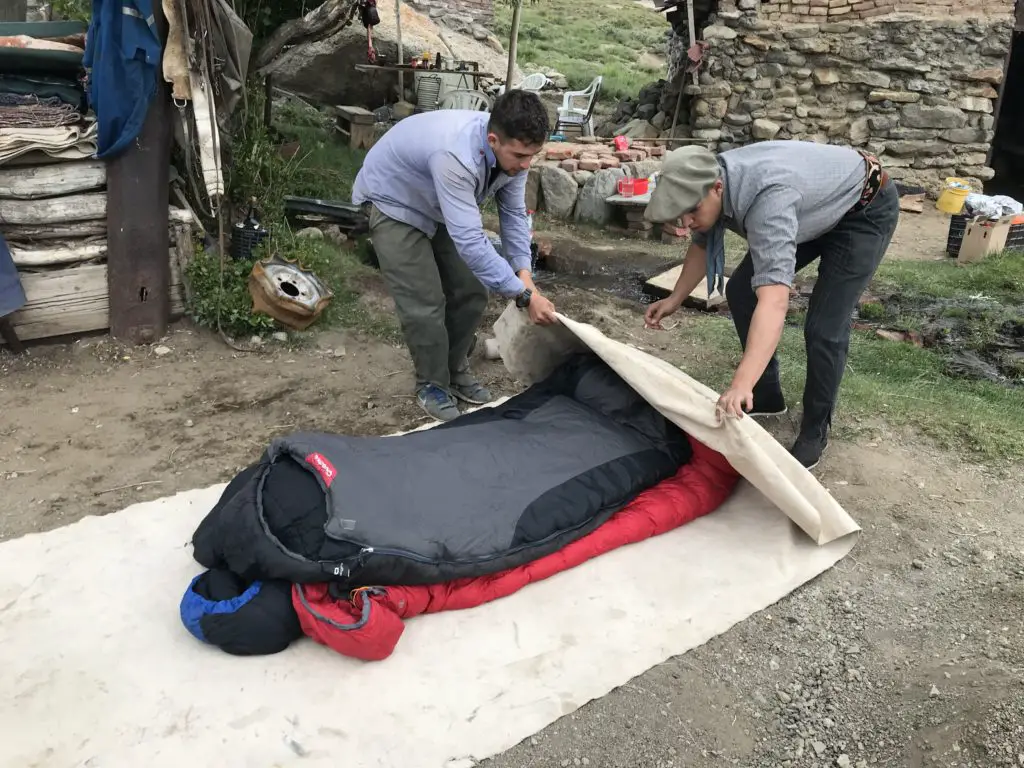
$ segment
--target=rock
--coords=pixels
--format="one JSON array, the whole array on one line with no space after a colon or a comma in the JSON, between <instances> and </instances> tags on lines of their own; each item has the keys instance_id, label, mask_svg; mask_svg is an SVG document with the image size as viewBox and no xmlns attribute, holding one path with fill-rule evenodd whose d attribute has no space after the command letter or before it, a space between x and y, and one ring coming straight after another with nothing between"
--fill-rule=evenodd
<instances>
[{"instance_id":1,"label":"rock","mask_svg":"<svg viewBox=\"0 0 1024 768\"><path fill-rule=\"evenodd\" d=\"M186 419L183 425L187 428L192 428L194 425L194 421L191 419Z\"/></svg>"},{"instance_id":2,"label":"rock","mask_svg":"<svg viewBox=\"0 0 1024 768\"><path fill-rule=\"evenodd\" d=\"M765 39L756 36L750 35L743 38L743 42L747 45L760 51L767 51L771 45ZM755 5L757 0L753 0ZM750 66L753 64L748 64L745 66Z\"/></svg>"},{"instance_id":3,"label":"rock","mask_svg":"<svg viewBox=\"0 0 1024 768\"><path fill-rule=\"evenodd\" d=\"M575 211L575 218L577 222L601 225L605 225L610 221L612 214L612 207L605 202L606 198L615 194L618 180L625 177L625 172L620 168L598 170L586 183L579 193Z\"/></svg>"},{"instance_id":4,"label":"rock","mask_svg":"<svg viewBox=\"0 0 1024 768\"><path fill-rule=\"evenodd\" d=\"M669 115L664 112L658 112L650 122L653 127L659 131L664 130L670 123Z\"/></svg>"},{"instance_id":5,"label":"rock","mask_svg":"<svg viewBox=\"0 0 1024 768\"><path fill-rule=\"evenodd\" d=\"M774 138L781 130L781 126L776 123L766 119L760 119L754 121L752 125L752 134L755 139L764 140L769 140Z\"/></svg>"},{"instance_id":6,"label":"rock","mask_svg":"<svg viewBox=\"0 0 1024 768\"><path fill-rule=\"evenodd\" d=\"M584 186L589 179L593 176L593 172L586 170L578 170L572 175L578 186Z\"/></svg>"},{"instance_id":7,"label":"rock","mask_svg":"<svg viewBox=\"0 0 1024 768\"><path fill-rule=\"evenodd\" d=\"M693 138L709 141L719 141L722 137L722 131L718 129L702 129L693 131Z\"/></svg>"},{"instance_id":8,"label":"rock","mask_svg":"<svg viewBox=\"0 0 1024 768\"><path fill-rule=\"evenodd\" d=\"M529 169L527 180L525 195L525 202L527 210L535 211L539 210L540 200L540 166L534 166Z\"/></svg>"},{"instance_id":9,"label":"rock","mask_svg":"<svg viewBox=\"0 0 1024 768\"><path fill-rule=\"evenodd\" d=\"M625 163L622 167L626 175L636 178L646 178L656 172L661 170L662 164L660 160L655 160L654 159Z\"/></svg>"},{"instance_id":10,"label":"rock","mask_svg":"<svg viewBox=\"0 0 1024 768\"><path fill-rule=\"evenodd\" d=\"M483 350L485 359L494 361L502 358L497 339L493 338L487 338L484 342L484 346Z\"/></svg>"},{"instance_id":11,"label":"rock","mask_svg":"<svg viewBox=\"0 0 1024 768\"><path fill-rule=\"evenodd\" d=\"M622 128L615 132L616 136L622 135L630 138L643 139L657 138L659 134L658 130L646 120L638 119L633 119Z\"/></svg>"},{"instance_id":12,"label":"rock","mask_svg":"<svg viewBox=\"0 0 1024 768\"><path fill-rule=\"evenodd\" d=\"M909 91L873 90L868 93L868 102L875 103L886 101L890 101L898 103L914 103L919 101L921 97L920 93Z\"/></svg>"},{"instance_id":13,"label":"rock","mask_svg":"<svg viewBox=\"0 0 1024 768\"><path fill-rule=\"evenodd\" d=\"M934 685L930 688L929 697L934 698L940 696L940 692L938 688Z\"/></svg>"},{"instance_id":14,"label":"rock","mask_svg":"<svg viewBox=\"0 0 1024 768\"><path fill-rule=\"evenodd\" d=\"M954 144L964 144L983 143L988 141L988 132L982 130L970 128L955 128L941 133L940 138Z\"/></svg>"},{"instance_id":15,"label":"rock","mask_svg":"<svg viewBox=\"0 0 1024 768\"><path fill-rule=\"evenodd\" d=\"M852 768L852 764L851 760L849 756L845 754L841 754L836 761L836 765L840 768Z\"/></svg>"},{"instance_id":16,"label":"rock","mask_svg":"<svg viewBox=\"0 0 1024 768\"><path fill-rule=\"evenodd\" d=\"M793 40L791 46L794 50L803 53L812 53L819 54L828 53L830 49L829 41L825 38L817 37L803 38Z\"/></svg>"},{"instance_id":17,"label":"rock","mask_svg":"<svg viewBox=\"0 0 1024 768\"><path fill-rule=\"evenodd\" d=\"M657 103L647 103L642 105L635 111L635 118L642 120L649 121L657 114Z\"/></svg>"},{"instance_id":18,"label":"rock","mask_svg":"<svg viewBox=\"0 0 1024 768\"><path fill-rule=\"evenodd\" d=\"M870 70L844 70L839 74L840 82L851 84L858 84L870 86L876 88L888 88L891 83L891 77L883 73Z\"/></svg>"},{"instance_id":19,"label":"rock","mask_svg":"<svg viewBox=\"0 0 1024 768\"><path fill-rule=\"evenodd\" d=\"M726 115L724 119L727 124L734 126L743 126L748 125L753 121L749 114L743 113L731 113Z\"/></svg>"},{"instance_id":20,"label":"rock","mask_svg":"<svg viewBox=\"0 0 1024 768\"><path fill-rule=\"evenodd\" d=\"M959 108L942 106L932 107L919 104L907 104L902 111L901 125L913 128L939 128L952 129L963 128L967 122L967 117Z\"/></svg>"},{"instance_id":21,"label":"rock","mask_svg":"<svg viewBox=\"0 0 1024 768\"><path fill-rule=\"evenodd\" d=\"M153 353L158 357L162 357L170 354L172 350L168 346L160 345L153 348Z\"/></svg>"},{"instance_id":22,"label":"rock","mask_svg":"<svg viewBox=\"0 0 1024 768\"><path fill-rule=\"evenodd\" d=\"M956 104L961 110L973 112L979 112L989 114L993 114L993 106L991 100L987 98L970 96L967 96L960 99Z\"/></svg>"},{"instance_id":23,"label":"rock","mask_svg":"<svg viewBox=\"0 0 1024 768\"><path fill-rule=\"evenodd\" d=\"M924 562L919 559L914 559L911 564L913 569L920 570L924 570Z\"/></svg>"},{"instance_id":24,"label":"rock","mask_svg":"<svg viewBox=\"0 0 1024 768\"><path fill-rule=\"evenodd\" d=\"M849 129L849 137L851 142L854 146L858 146L862 145L868 141L870 137L869 118L865 117L861 117L852 122Z\"/></svg>"},{"instance_id":25,"label":"rock","mask_svg":"<svg viewBox=\"0 0 1024 768\"><path fill-rule=\"evenodd\" d=\"M813 70L812 75L814 82L819 85L832 85L840 82L840 74L838 70L821 68Z\"/></svg>"},{"instance_id":26,"label":"rock","mask_svg":"<svg viewBox=\"0 0 1024 768\"><path fill-rule=\"evenodd\" d=\"M1001 83L1003 76L1003 70L1000 68L988 68L984 69L979 69L970 71L964 74L960 74L956 72L951 73L952 77L959 80L975 81L986 82L995 85Z\"/></svg>"},{"instance_id":27,"label":"rock","mask_svg":"<svg viewBox=\"0 0 1024 768\"><path fill-rule=\"evenodd\" d=\"M272 337L273 339L278 342L284 343L288 342L288 336L286 332L283 331L273 332Z\"/></svg>"},{"instance_id":28,"label":"rock","mask_svg":"<svg viewBox=\"0 0 1024 768\"><path fill-rule=\"evenodd\" d=\"M316 240L324 240L324 233L319 228L311 226L298 230L295 234L296 238Z\"/></svg>"},{"instance_id":29,"label":"rock","mask_svg":"<svg viewBox=\"0 0 1024 768\"><path fill-rule=\"evenodd\" d=\"M738 37L738 33L734 30L724 25L713 25L706 28L703 33L703 38L705 41L718 40L732 40Z\"/></svg>"},{"instance_id":30,"label":"rock","mask_svg":"<svg viewBox=\"0 0 1024 768\"><path fill-rule=\"evenodd\" d=\"M826 746L823 742L819 741L814 741L810 744L816 755L821 756L826 751Z\"/></svg>"},{"instance_id":31,"label":"rock","mask_svg":"<svg viewBox=\"0 0 1024 768\"><path fill-rule=\"evenodd\" d=\"M544 165L540 167L540 176L544 210L557 219L566 219L571 216L577 199L578 187L576 181L571 174L561 168Z\"/></svg>"}]
</instances>

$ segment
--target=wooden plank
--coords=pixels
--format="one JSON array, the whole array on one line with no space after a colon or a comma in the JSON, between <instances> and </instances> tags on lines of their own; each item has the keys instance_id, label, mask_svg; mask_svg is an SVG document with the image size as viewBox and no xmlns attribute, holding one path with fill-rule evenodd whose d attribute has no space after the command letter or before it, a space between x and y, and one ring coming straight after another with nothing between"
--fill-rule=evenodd
<instances>
[{"instance_id":1,"label":"wooden plank","mask_svg":"<svg viewBox=\"0 0 1024 768\"><path fill-rule=\"evenodd\" d=\"M672 293L681 273L683 265L679 265L667 271L653 277L645 282L645 287L650 293L659 297L666 297ZM709 297L706 280L702 279L696 288L690 293L687 302L702 308L713 309L726 301L724 294L716 291ZM729 279L727 276L724 280L726 287Z\"/></svg>"},{"instance_id":2,"label":"wooden plank","mask_svg":"<svg viewBox=\"0 0 1024 768\"><path fill-rule=\"evenodd\" d=\"M170 283L169 262L166 257L170 185L169 180L173 120L169 84L161 77L157 77L155 94L151 100L139 135L123 152L108 160L107 179L108 206L107 211L108 233L107 278L109 285L110 332L113 337L137 344L151 343L165 335L170 317ZM152 4L153 25L162 45L166 41L168 25L160 2ZM193 87L193 100L199 96Z\"/></svg>"},{"instance_id":3,"label":"wooden plank","mask_svg":"<svg viewBox=\"0 0 1024 768\"><path fill-rule=\"evenodd\" d=\"M9 243L27 243L37 241L63 240L105 235L107 230L105 215L105 196L104 194L103 217L87 221L13 225L0 221L0 232ZM202 227L190 209L169 207L169 221L172 229L175 224L185 224L201 232ZM0 219L8 209L9 203L5 203L0 212Z\"/></svg>"},{"instance_id":4,"label":"wooden plank","mask_svg":"<svg viewBox=\"0 0 1024 768\"><path fill-rule=\"evenodd\" d=\"M49 225L55 222L63 223L94 220L105 217L107 206L107 194L103 192L94 192L37 200L4 200L0 217L5 225Z\"/></svg>"},{"instance_id":5,"label":"wooden plank","mask_svg":"<svg viewBox=\"0 0 1024 768\"><path fill-rule=\"evenodd\" d=\"M89 191L101 188L106 184L106 164L102 161L72 161L53 165L33 166L0 169L0 199L30 199L47 198Z\"/></svg>"},{"instance_id":6,"label":"wooden plank","mask_svg":"<svg viewBox=\"0 0 1024 768\"><path fill-rule=\"evenodd\" d=\"M900 198L900 210L905 212L918 213L923 213L924 199L924 193L915 195L906 195Z\"/></svg>"},{"instance_id":7,"label":"wooden plank","mask_svg":"<svg viewBox=\"0 0 1024 768\"><path fill-rule=\"evenodd\" d=\"M109 301L107 264L81 266L44 272L21 274L21 281L27 297L27 304L9 317L21 341L100 331L109 328ZM184 294L174 248L166 251L171 278L169 302L171 317L180 317L184 312Z\"/></svg>"},{"instance_id":8,"label":"wooden plank","mask_svg":"<svg viewBox=\"0 0 1024 768\"><path fill-rule=\"evenodd\" d=\"M341 118L353 124L372 124L375 120L373 112L357 106L340 105L335 107L336 114Z\"/></svg>"},{"instance_id":9,"label":"wooden plank","mask_svg":"<svg viewBox=\"0 0 1024 768\"><path fill-rule=\"evenodd\" d=\"M9 248L14 264L18 267L48 267L79 263L105 257L107 253L107 242L105 237L95 241L85 242L78 242L70 240L58 241L49 241L46 247L21 247L11 244Z\"/></svg>"}]
</instances>

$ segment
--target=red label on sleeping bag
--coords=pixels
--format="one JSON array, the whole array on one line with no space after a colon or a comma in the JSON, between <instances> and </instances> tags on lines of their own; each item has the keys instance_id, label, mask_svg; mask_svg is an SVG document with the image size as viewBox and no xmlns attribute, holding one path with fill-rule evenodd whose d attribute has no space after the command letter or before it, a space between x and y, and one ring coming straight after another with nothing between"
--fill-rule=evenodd
<instances>
[{"instance_id":1,"label":"red label on sleeping bag","mask_svg":"<svg viewBox=\"0 0 1024 768\"><path fill-rule=\"evenodd\" d=\"M320 453L312 453L305 458L306 462L314 468L320 475L323 480L326 487L330 487L337 474L336 470L329 460Z\"/></svg>"}]
</instances>

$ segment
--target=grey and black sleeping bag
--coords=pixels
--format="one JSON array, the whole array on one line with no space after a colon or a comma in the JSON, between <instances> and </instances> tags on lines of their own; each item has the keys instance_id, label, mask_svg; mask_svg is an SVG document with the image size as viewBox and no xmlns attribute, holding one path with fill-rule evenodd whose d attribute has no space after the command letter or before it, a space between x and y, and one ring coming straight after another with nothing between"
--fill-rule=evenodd
<instances>
[{"instance_id":1,"label":"grey and black sleeping bag","mask_svg":"<svg viewBox=\"0 0 1024 768\"><path fill-rule=\"evenodd\" d=\"M495 573L543 557L594 530L642 491L675 474L692 456L688 436L656 411L599 358L587 352L569 359L547 378L497 406L478 410L431 429L395 436L365 438L303 431L274 440L260 461L237 475L193 535L194 556L205 568L226 568L247 579L282 579L298 583L331 581L342 587L426 584Z\"/></svg>"}]
</instances>

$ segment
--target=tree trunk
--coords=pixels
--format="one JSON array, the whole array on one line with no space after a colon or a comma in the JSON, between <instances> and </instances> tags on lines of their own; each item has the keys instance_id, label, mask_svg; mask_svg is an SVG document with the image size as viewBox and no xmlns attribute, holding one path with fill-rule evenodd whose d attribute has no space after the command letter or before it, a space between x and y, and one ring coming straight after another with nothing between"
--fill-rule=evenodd
<instances>
[{"instance_id":1,"label":"tree trunk","mask_svg":"<svg viewBox=\"0 0 1024 768\"><path fill-rule=\"evenodd\" d=\"M250 71L259 76L264 76L271 71L279 56L286 47L325 39L341 31L351 22L358 8L358 0L329 0L310 11L303 17L289 21L276 29L251 60Z\"/></svg>"},{"instance_id":2,"label":"tree trunk","mask_svg":"<svg viewBox=\"0 0 1024 768\"><path fill-rule=\"evenodd\" d=\"M505 92L511 91L516 65L518 37L523 0L516 0L511 24L507 72L505 86Z\"/></svg>"}]
</instances>

